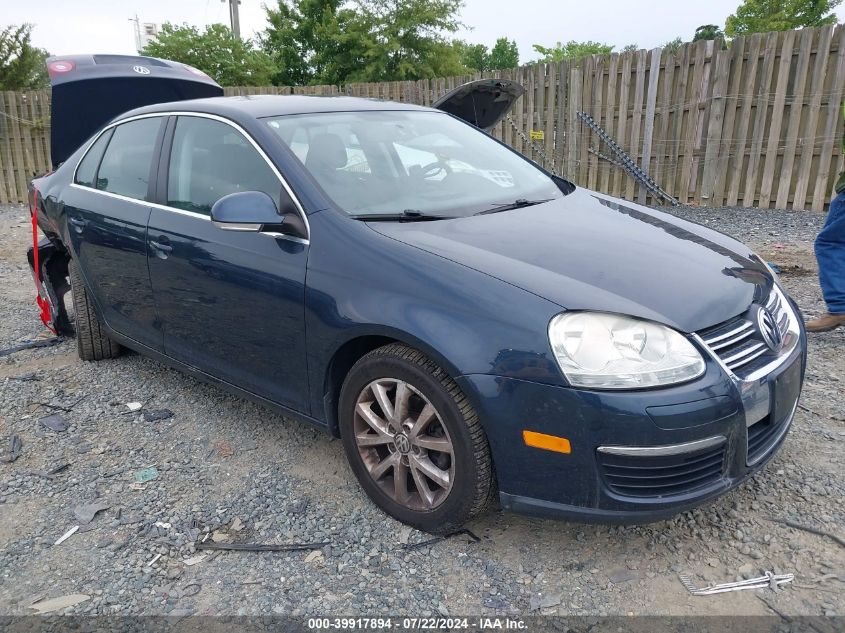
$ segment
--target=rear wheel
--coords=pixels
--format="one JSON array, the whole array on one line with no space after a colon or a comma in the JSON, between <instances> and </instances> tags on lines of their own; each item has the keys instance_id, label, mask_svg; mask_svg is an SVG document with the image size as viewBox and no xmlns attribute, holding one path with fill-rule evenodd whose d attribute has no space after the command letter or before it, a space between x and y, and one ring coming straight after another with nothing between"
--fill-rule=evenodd
<instances>
[{"instance_id":1,"label":"rear wheel","mask_svg":"<svg viewBox=\"0 0 845 633\"><path fill-rule=\"evenodd\" d=\"M102 360L117 357L121 351L121 346L117 343L108 338L97 316L79 271L77 263L71 258L68 269L72 293L75 318L75 327L79 359L87 361Z\"/></svg>"},{"instance_id":2,"label":"rear wheel","mask_svg":"<svg viewBox=\"0 0 845 633\"><path fill-rule=\"evenodd\" d=\"M400 344L391 344L371 352L358 361L349 372L341 392L339 413L342 439L351 466L363 488L375 503L394 518L428 532L441 533L452 531L487 508L494 489L492 466L487 439L474 410L457 385L443 370L417 350Z\"/></svg>"}]
</instances>

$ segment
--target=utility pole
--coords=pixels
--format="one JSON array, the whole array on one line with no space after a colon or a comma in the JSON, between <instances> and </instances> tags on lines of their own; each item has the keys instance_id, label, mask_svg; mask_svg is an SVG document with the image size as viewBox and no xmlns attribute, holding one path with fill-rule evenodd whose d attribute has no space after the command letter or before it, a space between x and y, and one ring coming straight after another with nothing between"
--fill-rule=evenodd
<instances>
[{"instance_id":1,"label":"utility pole","mask_svg":"<svg viewBox=\"0 0 845 633\"><path fill-rule=\"evenodd\" d=\"M228 2L231 28L235 38L240 39L239 9L240 0L221 0L221 2Z\"/></svg>"},{"instance_id":2,"label":"utility pole","mask_svg":"<svg viewBox=\"0 0 845 633\"><path fill-rule=\"evenodd\" d=\"M140 53L142 46L140 26L139 18L137 14L132 18L128 20L134 23L134 29L136 48L136 52Z\"/></svg>"}]
</instances>

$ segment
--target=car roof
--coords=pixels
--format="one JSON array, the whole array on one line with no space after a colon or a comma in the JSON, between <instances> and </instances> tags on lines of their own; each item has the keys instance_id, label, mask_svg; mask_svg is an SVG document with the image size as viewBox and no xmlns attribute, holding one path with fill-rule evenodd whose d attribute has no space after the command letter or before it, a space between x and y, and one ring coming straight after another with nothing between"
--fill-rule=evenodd
<instances>
[{"instance_id":1,"label":"car roof","mask_svg":"<svg viewBox=\"0 0 845 633\"><path fill-rule=\"evenodd\" d=\"M345 96L268 95L246 95L242 96L216 97L161 103L138 108L123 114L120 118L150 113L176 111L209 113L236 119L243 116L258 118L298 114L334 112L399 110L439 111L435 109L411 104Z\"/></svg>"}]
</instances>

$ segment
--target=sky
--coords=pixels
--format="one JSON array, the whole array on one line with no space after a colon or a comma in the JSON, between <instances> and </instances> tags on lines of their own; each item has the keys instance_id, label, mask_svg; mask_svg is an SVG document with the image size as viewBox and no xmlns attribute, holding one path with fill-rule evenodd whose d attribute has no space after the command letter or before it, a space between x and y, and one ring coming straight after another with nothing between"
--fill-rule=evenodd
<instances>
[{"instance_id":1,"label":"sky","mask_svg":"<svg viewBox=\"0 0 845 633\"><path fill-rule=\"evenodd\" d=\"M679 36L690 41L697 26L710 23L724 26L725 18L736 9L741 0L709 0L705 2L681 0L466 0L460 17L471 29L462 30L455 36L491 47L497 38L505 36L517 42L522 63L538 57L531 44L554 45L556 41L591 40L614 45L619 49L629 44L636 44L641 48L654 48ZM101 0L40 0L32 3L1 0L3 5L0 25L29 22L34 24L33 43L55 55L94 53L135 54L134 24L130 21L136 14L142 23L184 22L199 26L216 22L228 23L228 3L220 0ZM266 28L265 2L275 6L274 0L241 0L240 10L242 36L249 37ZM845 19L845 8L841 7L836 11L841 23Z\"/></svg>"}]
</instances>

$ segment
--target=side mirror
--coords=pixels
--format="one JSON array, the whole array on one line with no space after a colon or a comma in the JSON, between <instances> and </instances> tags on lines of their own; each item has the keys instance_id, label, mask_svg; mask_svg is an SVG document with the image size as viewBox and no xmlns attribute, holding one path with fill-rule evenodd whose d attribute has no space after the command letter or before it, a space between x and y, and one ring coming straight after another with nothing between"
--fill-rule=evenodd
<instances>
[{"instance_id":1,"label":"side mirror","mask_svg":"<svg viewBox=\"0 0 845 633\"><path fill-rule=\"evenodd\" d=\"M280 214L273 199L266 192L256 191L245 191L229 194L219 199L211 208L211 219L215 226L223 230L247 232L259 232L307 237L304 224L292 201L285 191L281 192L283 212Z\"/></svg>"}]
</instances>

